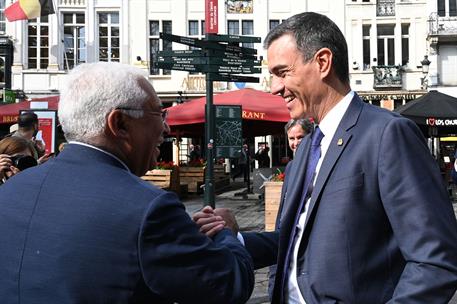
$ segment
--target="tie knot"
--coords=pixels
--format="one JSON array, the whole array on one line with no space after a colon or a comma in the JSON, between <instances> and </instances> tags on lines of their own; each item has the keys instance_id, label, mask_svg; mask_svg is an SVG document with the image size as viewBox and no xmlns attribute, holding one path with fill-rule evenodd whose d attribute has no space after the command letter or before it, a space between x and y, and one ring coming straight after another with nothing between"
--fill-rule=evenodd
<instances>
[{"instance_id":1,"label":"tie knot","mask_svg":"<svg viewBox=\"0 0 457 304\"><path fill-rule=\"evenodd\" d=\"M319 146L324 135L318 126L317 125L312 135L312 141L311 145L314 146Z\"/></svg>"}]
</instances>

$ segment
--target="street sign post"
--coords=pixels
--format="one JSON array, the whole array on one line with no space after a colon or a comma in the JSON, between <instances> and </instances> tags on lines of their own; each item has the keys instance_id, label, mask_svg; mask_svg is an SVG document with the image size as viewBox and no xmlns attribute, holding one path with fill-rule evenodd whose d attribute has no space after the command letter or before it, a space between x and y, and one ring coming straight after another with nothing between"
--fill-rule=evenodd
<instances>
[{"instance_id":1,"label":"street sign post","mask_svg":"<svg viewBox=\"0 0 457 304\"><path fill-rule=\"evenodd\" d=\"M160 33L160 39L187 45L200 50L168 50L158 52L158 60L153 63L154 67L169 70L176 70L192 72L201 72L206 74L206 100L205 115L206 121L205 128L206 154L207 158L205 180L204 205L209 205L215 208L214 174L214 157L233 157L236 150L240 150L242 143L241 114L241 108L217 108L215 117L215 108L213 104L213 81L242 82L260 82L258 77L238 75L239 74L256 74L261 72L261 62L256 55L258 50L239 46L238 43L260 43L260 37L253 37L230 35L217 35L217 0L206 0L207 12L206 26L207 34L205 39L192 38L164 33ZM225 145L220 134L231 130L231 138L239 141L234 144ZM239 118L227 118L227 113L239 113ZM232 125L231 129L226 128L226 125ZM215 134L217 124L219 133ZM234 127L239 123L239 128ZM212 25L207 27L211 21Z\"/></svg>"}]
</instances>

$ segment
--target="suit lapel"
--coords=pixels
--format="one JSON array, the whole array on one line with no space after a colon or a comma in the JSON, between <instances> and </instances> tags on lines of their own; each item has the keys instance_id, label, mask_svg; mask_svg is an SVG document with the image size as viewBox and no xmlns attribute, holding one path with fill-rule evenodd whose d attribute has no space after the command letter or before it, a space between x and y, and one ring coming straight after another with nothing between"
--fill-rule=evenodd
<instances>
[{"instance_id":1,"label":"suit lapel","mask_svg":"<svg viewBox=\"0 0 457 304\"><path fill-rule=\"evenodd\" d=\"M298 206L300 202L302 195L304 181L306 174L304 174L306 169L308 156L310 148L311 142L311 136L309 135L303 139L302 143L299 147L295 156L295 158L290 169L290 177L287 182L287 195L284 202L284 208L283 206L284 214L283 220L284 224L281 226L288 230L288 234L281 234L289 237L289 232L292 227L290 227L294 221ZM280 231L283 231L282 227Z\"/></svg>"},{"instance_id":2,"label":"suit lapel","mask_svg":"<svg viewBox=\"0 0 457 304\"><path fill-rule=\"evenodd\" d=\"M323 161L316 180L308 209L307 216L305 223L305 228L307 227L310 217L314 210L317 201L338 159L349 143L353 135L350 131L354 125L356 125L358 118L362 109L363 103L360 99L357 94L355 94L334 135L328 148L327 152Z\"/></svg>"}]
</instances>

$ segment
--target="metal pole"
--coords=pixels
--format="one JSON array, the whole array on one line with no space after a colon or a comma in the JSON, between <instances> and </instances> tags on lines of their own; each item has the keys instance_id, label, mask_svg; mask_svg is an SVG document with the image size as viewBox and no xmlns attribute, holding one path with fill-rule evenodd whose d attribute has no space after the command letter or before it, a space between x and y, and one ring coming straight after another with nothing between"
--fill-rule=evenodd
<instances>
[{"instance_id":1,"label":"metal pole","mask_svg":"<svg viewBox=\"0 0 457 304\"><path fill-rule=\"evenodd\" d=\"M213 82L210 76L210 73L206 73L206 102L205 121L206 119L205 127L206 151L207 149L206 157L207 155L206 163L205 178L204 201L204 206L209 205L213 208L215 208L214 176L214 156L215 142L214 138L215 128L214 109L213 104Z\"/></svg>"}]
</instances>

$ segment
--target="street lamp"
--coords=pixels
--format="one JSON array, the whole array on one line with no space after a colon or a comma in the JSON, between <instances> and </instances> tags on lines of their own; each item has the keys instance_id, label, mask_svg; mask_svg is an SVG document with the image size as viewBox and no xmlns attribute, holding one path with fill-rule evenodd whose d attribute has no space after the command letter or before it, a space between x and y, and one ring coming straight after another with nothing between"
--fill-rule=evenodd
<instances>
[{"instance_id":1,"label":"street lamp","mask_svg":"<svg viewBox=\"0 0 457 304\"><path fill-rule=\"evenodd\" d=\"M428 58L428 55L424 55L424 58L421 62L420 61L421 65L423 76L421 83L421 85L422 89L426 90L428 87L428 80L427 75L428 77L429 67L431 62Z\"/></svg>"}]
</instances>

